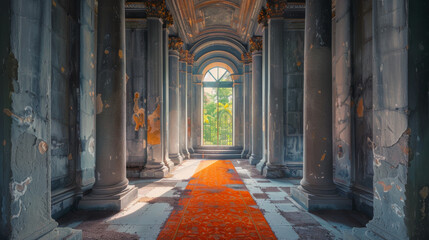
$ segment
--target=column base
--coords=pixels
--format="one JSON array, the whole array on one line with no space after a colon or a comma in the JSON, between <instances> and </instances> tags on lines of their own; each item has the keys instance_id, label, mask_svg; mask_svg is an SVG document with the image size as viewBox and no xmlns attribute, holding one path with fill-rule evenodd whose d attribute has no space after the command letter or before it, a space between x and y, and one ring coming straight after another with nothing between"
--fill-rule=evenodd
<instances>
[{"instance_id":1,"label":"column base","mask_svg":"<svg viewBox=\"0 0 429 240\"><path fill-rule=\"evenodd\" d=\"M255 156L257 155L252 154L250 158L249 159L249 163L252 165L256 165L261 161L261 157Z\"/></svg>"},{"instance_id":2,"label":"column base","mask_svg":"<svg viewBox=\"0 0 429 240\"><path fill-rule=\"evenodd\" d=\"M183 162L183 158L178 154L173 154L175 155L169 155L170 160L175 164L173 165L178 165L182 163Z\"/></svg>"},{"instance_id":3,"label":"column base","mask_svg":"<svg viewBox=\"0 0 429 240\"><path fill-rule=\"evenodd\" d=\"M50 232L39 238L39 240L47 240L58 239L77 240L81 240L82 238L82 231L69 228L55 228Z\"/></svg>"},{"instance_id":4,"label":"column base","mask_svg":"<svg viewBox=\"0 0 429 240\"><path fill-rule=\"evenodd\" d=\"M190 154L187 149L184 149L183 151L184 159L183 157L184 161L186 159L190 159Z\"/></svg>"},{"instance_id":5,"label":"column base","mask_svg":"<svg viewBox=\"0 0 429 240\"><path fill-rule=\"evenodd\" d=\"M256 168L260 173L262 176L263 172L263 171L266 166L266 159L264 158L262 158L256 166Z\"/></svg>"},{"instance_id":6,"label":"column base","mask_svg":"<svg viewBox=\"0 0 429 240\"><path fill-rule=\"evenodd\" d=\"M405 233L404 236L400 236L394 235L386 230L385 228L379 227L373 222L377 220L372 219L366 226L366 228L354 228L350 231L345 232L344 235L344 239L349 240L382 240L386 239L397 240L407 239L407 237Z\"/></svg>"},{"instance_id":7,"label":"column base","mask_svg":"<svg viewBox=\"0 0 429 240\"><path fill-rule=\"evenodd\" d=\"M167 157L164 162L165 166L168 168L168 172L172 172L174 169L174 167L175 163L168 157Z\"/></svg>"},{"instance_id":8,"label":"column base","mask_svg":"<svg viewBox=\"0 0 429 240\"><path fill-rule=\"evenodd\" d=\"M79 204L79 209L88 210L107 210L120 211L126 207L138 197L138 188L132 185L128 185L126 189L120 193L111 196L101 195L90 194L83 197Z\"/></svg>"},{"instance_id":9,"label":"column base","mask_svg":"<svg viewBox=\"0 0 429 240\"><path fill-rule=\"evenodd\" d=\"M246 156L244 157L247 159L249 159L250 158L252 154L250 150L249 150Z\"/></svg>"},{"instance_id":10,"label":"column base","mask_svg":"<svg viewBox=\"0 0 429 240\"><path fill-rule=\"evenodd\" d=\"M282 178L286 176L286 167L283 165L272 165L266 164L266 165L262 171L262 175L267 178Z\"/></svg>"},{"instance_id":11,"label":"column base","mask_svg":"<svg viewBox=\"0 0 429 240\"><path fill-rule=\"evenodd\" d=\"M247 149L243 149L242 154L241 152L241 157L242 159L246 159L247 153L248 155L248 150Z\"/></svg>"},{"instance_id":12,"label":"column base","mask_svg":"<svg viewBox=\"0 0 429 240\"><path fill-rule=\"evenodd\" d=\"M349 199L339 195L340 194L324 195L317 195L310 193L303 189L300 185L299 187L291 189L291 195L298 203L309 211L323 210L327 209L336 210L352 210L352 201Z\"/></svg>"},{"instance_id":13,"label":"column base","mask_svg":"<svg viewBox=\"0 0 429 240\"><path fill-rule=\"evenodd\" d=\"M145 168L145 170L144 168L140 174L141 179L142 178L163 178L167 176L168 174L168 167L165 166L164 163L154 163L150 164L148 163Z\"/></svg>"},{"instance_id":14,"label":"column base","mask_svg":"<svg viewBox=\"0 0 429 240\"><path fill-rule=\"evenodd\" d=\"M193 148L188 148L188 152L191 154L195 152Z\"/></svg>"}]
</instances>

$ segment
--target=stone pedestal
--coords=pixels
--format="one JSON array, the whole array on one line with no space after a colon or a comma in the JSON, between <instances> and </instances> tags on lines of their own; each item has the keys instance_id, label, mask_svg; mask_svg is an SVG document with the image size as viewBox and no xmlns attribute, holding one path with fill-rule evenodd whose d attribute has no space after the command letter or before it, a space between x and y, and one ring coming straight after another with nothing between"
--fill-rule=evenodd
<instances>
[{"instance_id":1,"label":"stone pedestal","mask_svg":"<svg viewBox=\"0 0 429 240\"><path fill-rule=\"evenodd\" d=\"M351 201L343 198L337 194L332 175L333 170L332 159L332 74L331 61L332 57L331 52L331 1L327 0L308 0L306 6L304 60L304 169L300 187L292 190L292 196L302 205L309 210L328 209L351 209Z\"/></svg>"},{"instance_id":2,"label":"stone pedestal","mask_svg":"<svg viewBox=\"0 0 429 240\"><path fill-rule=\"evenodd\" d=\"M147 19L148 33L148 60L147 79L148 79L147 86L148 91L147 104L147 148L148 156L147 163L144 170L141 172L140 177L159 178L165 177L169 171L168 167L164 163L162 147L161 143L163 142L163 129L162 125L163 113L163 57L163 41L162 20L159 11L150 12Z\"/></svg>"},{"instance_id":3,"label":"stone pedestal","mask_svg":"<svg viewBox=\"0 0 429 240\"><path fill-rule=\"evenodd\" d=\"M253 50L252 57L252 116L252 139L251 143L252 151L251 157L249 159L250 164L254 165L258 164L262 157L263 152L262 143L262 114L261 116L262 108L262 45L262 37L255 37L250 41L251 45L251 50Z\"/></svg>"},{"instance_id":4,"label":"stone pedestal","mask_svg":"<svg viewBox=\"0 0 429 240\"><path fill-rule=\"evenodd\" d=\"M268 73L268 111L267 115L268 125L268 133L267 137L268 142L267 163L262 172L265 177L270 178L277 178L286 176L284 160L284 102L283 85L284 81L283 76L283 22L282 11L274 15L268 22L268 33L269 37L268 56L269 60Z\"/></svg>"},{"instance_id":5,"label":"stone pedestal","mask_svg":"<svg viewBox=\"0 0 429 240\"><path fill-rule=\"evenodd\" d=\"M107 0L99 3L98 10L99 15L98 38L97 96L96 137L96 181L91 193L83 198L78 207L83 209L106 210L120 210L126 206L132 201L137 198L137 189L133 186L128 186L128 181L126 177L126 118L125 57L125 21L124 0ZM104 36L109 36L109 41L105 40Z\"/></svg>"}]
</instances>

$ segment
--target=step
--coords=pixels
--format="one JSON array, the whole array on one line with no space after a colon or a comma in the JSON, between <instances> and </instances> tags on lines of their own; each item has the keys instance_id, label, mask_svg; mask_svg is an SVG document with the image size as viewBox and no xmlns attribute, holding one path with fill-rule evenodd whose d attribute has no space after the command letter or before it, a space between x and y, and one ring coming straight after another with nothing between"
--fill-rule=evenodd
<instances>
[{"instance_id":1,"label":"step","mask_svg":"<svg viewBox=\"0 0 429 240\"><path fill-rule=\"evenodd\" d=\"M208 149L197 149L196 148L195 153L206 154L241 154L242 152L242 150L228 150Z\"/></svg>"},{"instance_id":2,"label":"step","mask_svg":"<svg viewBox=\"0 0 429 240\"><path fill-rule=\"evenodd\" d=\"M191 155L191 159L227 159L241 159L241 154L204 154L194 153L192 154Z\"/></svg>"},{"instance_id":3,"label":"step","mask_svg":"<svg viewBox=\"0 0 429 240\"><path fill-rule=\"evenodd\" d=\"M241 146L199 146L194 148L195 151L200 150L238 150L242 151L243 149L243 147Z\"/></svg>"}]
</instances>

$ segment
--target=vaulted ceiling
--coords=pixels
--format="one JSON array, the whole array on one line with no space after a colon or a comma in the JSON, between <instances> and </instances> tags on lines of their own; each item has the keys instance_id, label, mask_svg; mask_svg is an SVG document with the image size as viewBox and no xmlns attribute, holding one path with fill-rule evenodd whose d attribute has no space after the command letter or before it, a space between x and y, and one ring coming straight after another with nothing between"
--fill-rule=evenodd
<instances>
[{"instance_id":1,"label":"vaulted ceiling","mask_svg":"<svg viewBox=\"0 0 429 240\"><path fill-rule=\"evenodd\" d=\"M247 42L248 40L258 28L257 17L264 1L262 0L167 0L167 4L174 17L176 30L186 44L192 45L201 39L221 36L237 40L243 43Z\"/></svg>"}]
</instances>

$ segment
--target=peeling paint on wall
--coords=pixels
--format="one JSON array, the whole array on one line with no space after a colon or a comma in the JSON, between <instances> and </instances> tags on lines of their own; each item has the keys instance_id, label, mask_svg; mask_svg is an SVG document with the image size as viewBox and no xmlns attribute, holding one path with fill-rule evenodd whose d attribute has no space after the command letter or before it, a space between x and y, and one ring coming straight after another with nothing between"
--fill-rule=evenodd
<instances>
[{"instance_id":1,"label":"peeling paint on wall","mask_svg":"<svg viewBox=\"0 0 429 240\"><path fill-rule=\"evenodd\" d=\"M157 107L153 113L148 116L148 131L147 138L148 144L153 145L157 145L161 144L161 123L160 114L161 112L160 105L158 102Z\"/></svg>"},{"instance_id":2,"label":"peeling paint on wall","mask_svg":"<svg viewBox=\"0 0 429 240\"><path fill-rule=\"evenodd\" d=\"M137 131L141 128L144 128L145 126L145 112L143 108L139 108L138 104L140 95L137 91L134 96L134 111L133 118L135 125L135 131Z\"/></svg>"}]
</instances>

